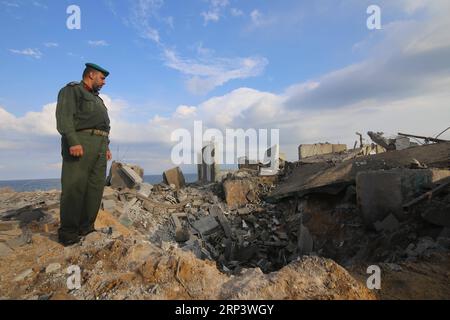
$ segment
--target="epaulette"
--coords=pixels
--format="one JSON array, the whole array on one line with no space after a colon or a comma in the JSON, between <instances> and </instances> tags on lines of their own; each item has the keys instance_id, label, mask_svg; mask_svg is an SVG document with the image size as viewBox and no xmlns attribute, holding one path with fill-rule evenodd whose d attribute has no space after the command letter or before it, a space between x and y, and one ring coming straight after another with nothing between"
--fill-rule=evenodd
<instances>
[{"instance_id":1,"label":"epaulette","mask_svg":"<svg viewBox=\"0 0 450 320\"><path fill-rule=\"evenodd\" d=\"M80 84L80 82L74 81L69 83L68 82L67 86L75 86Z\"/></svg>"}]
</instances>

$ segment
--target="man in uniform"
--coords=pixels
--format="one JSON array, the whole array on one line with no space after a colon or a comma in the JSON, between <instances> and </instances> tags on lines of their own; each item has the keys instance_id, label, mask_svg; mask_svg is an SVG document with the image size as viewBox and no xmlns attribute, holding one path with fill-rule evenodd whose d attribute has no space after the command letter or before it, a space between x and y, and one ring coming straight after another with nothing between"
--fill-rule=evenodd
<instances>
[{"instance_id":1,"label":"man in uniform","mask_svg":"<svg viewBox=\"0 0 450 320\"><path fill-rule=\"evenodd\" d=\"M66 246L79 242L83 236L95 231L94 225L101 203L106 177L107 161L111 160L112 156L109 150L109 142L110 122L107 110L103 101L99 96L99 92L105 83L105 79L109 75L108 71L95 64L87 63L83 75L83 80L79 82L72 82L60 90L56 109L57 129L62 136L62 155L63 161L61 181L62 185L62 190L60 208L60 227L58 231L59 242Z\"/></svg>"}]
</instances>

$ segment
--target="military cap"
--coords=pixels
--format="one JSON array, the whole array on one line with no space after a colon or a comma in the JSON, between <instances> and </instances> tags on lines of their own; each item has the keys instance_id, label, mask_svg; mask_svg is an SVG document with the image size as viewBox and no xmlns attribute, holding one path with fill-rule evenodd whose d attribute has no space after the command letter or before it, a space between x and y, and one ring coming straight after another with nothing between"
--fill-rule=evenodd
<instances>
[{"instance_id":1,"label":"military cap","mask_svg":"<svg viewBox=\"0 0 450 320\"><path fill-rule=\"evenodd\" d=\"M91 68L95 70L99 71L104 74L105 78L106 77L111 73L105 69L96 64L92 63L85 63L86 67Z\"/></svg>"}]
</instances>

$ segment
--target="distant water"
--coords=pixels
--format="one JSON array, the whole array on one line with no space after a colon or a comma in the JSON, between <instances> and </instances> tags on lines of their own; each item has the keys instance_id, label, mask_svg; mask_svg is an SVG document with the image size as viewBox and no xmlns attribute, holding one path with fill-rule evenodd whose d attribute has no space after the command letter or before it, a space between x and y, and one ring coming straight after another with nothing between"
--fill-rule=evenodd
<instances>
[{"instance_id":1,"label":"distant water","mask_svg":"<svg viewBox=\"0 0 450 320\"><path fill-rule=\"evenodd\" d=\"M60 190L61 186L60 179L38 179L36 180L18 180L4 181L0 181L0 188L9 187L13 189L17 192L26 192L37 191ZM155 184L159 183L163 181L162 175L144 175L144 181L151 184ZM186 181L190 183L197 181L197 174L184 174Z\"/></svg>"}]
</instances>

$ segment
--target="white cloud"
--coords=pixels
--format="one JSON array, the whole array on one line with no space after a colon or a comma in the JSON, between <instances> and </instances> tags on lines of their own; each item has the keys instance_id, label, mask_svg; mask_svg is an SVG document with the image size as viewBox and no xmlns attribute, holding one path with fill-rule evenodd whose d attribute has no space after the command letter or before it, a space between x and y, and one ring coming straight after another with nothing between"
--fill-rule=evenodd
<instances>
[{"instance_id":1,"label":"white cloud","mask_svg":"<svg viewBox=\"0 0 450 320\"><path fill-rule=\"evenodd\" d=\"M59 44L54 42L48 42L44 43L45 47L50 48L51 48L59 47Z\"/></svg>"},{"instance_id":2,"label":"white cloud","mask_svg":"<svg viewBox=\"0 0 450 320\"><path fill-rule=\"evenodd\" d=\"M210 0L209 3L209 8L205 13L205 11L200 14L203 16L205 27L210 21L214 22L218 22L219 21L222 14L223 9L229 5L229 1L227 0Z\"/></svg>"},{"instance_id":3,"label":"white cloud","mask_svg":"<svg viewBox=\"0 0 450 320\"><path fill-rule=\"evenodd\" d=\"M240 79L257 76L261 74L268 63L267 59L262 57L230 58L209 58L205 60L199 59L189 59L181 58L172 50L167 49L164 51L166 64L170 68L177 70L190 77L187 81L187 86L190 91L196 94L204 94L219 86L220 86L231 80Z\"/></svg>"},{"instance_id":4,"label":"white cloud","mask_svg":"<svg viewBox=\"0 0 450 320\"><path fill-rule=\"evenodd\" d=\"M109 46L108 42L104 40L89 40L88 43L90 46L95 47L100 47Z\"/></svg>"},{"instance_id":5,"label":"white cloud","mask_svg":"<svg viewBox=\"0 0 450 320\"><path fill-rule=\"evenodd\" d=\"M175 113L174 116L180 118L185 118L190 117L196 115L196 112L197 108L193 106L188 106L182 105L177 108Z\"/></svg>"},{"instance_id":6,"label":"white cloud","mask_svg":"<svg viewBox=\"0 0 450 320\"><path fill-rule=\"evenodd\" d=\"M157 29L151 26L150 21L153 18L158 18L158 10L163 6L164 2L163 0L137 0L133 2L131 17L131 23L139 32L141 37L152 41L159 44L160 42L160 37L159 33Z\"/></svg>"},{"instance_id":7,"label":"white cloud","mask_svg":"<svg viewBox=\"0 0 450 320\"><path fill-rule=\"evenodd\" d=\"M243 16L244 14L245 13L241 10L237 8L231 8L230 11L231 15L235 17Z\"/></svg>"},{"instance_id":8,"label":"white cloud","mask_svg":"<svg viewBox=\"0 0 450 320\"><path fill-rule=\"evenodd\" d=\"M14 49L9 49L9 51L15 54L28 56L36 59L40 59L43 55L38 49L27 48L27 49L20 50Z\"/></svg>"},{"instance_id":9,"label":"white cloud","mask_svg":"<svg viewBox=\"0 0 450 320\"><path fill-rule=\"evenodd\" d=\"M16 2L4 1L2 1L1 4L8 7L13 7L17 8L21 6Z\"/></svg>"}]
</instances>

